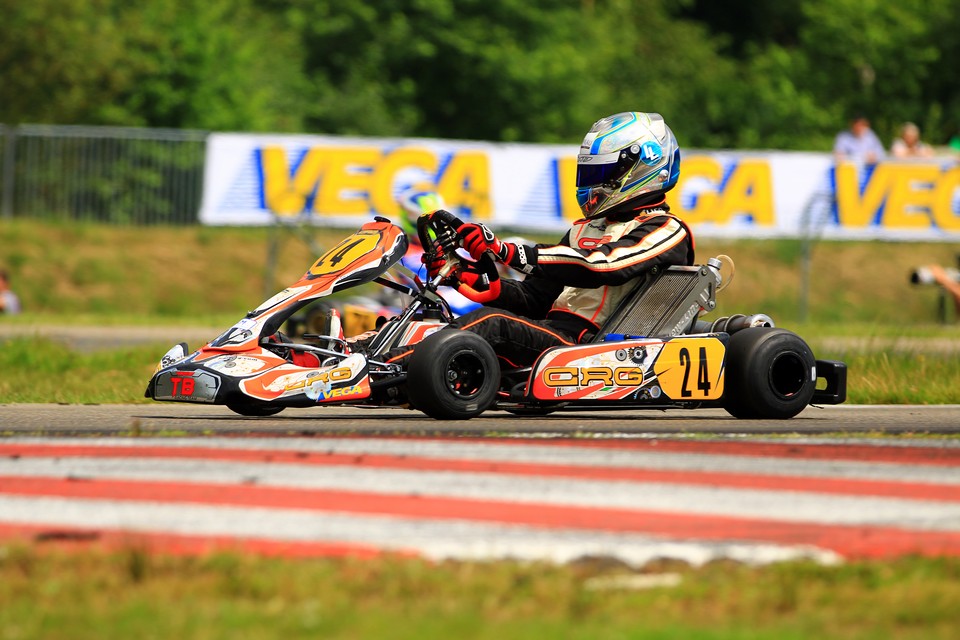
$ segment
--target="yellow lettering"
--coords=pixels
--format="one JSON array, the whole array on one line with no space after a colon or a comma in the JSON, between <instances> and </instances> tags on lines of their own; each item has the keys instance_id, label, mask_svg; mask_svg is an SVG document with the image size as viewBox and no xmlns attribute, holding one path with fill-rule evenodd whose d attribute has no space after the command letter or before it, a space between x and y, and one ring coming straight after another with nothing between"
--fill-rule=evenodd
<instances>
[{"instance_id":1,"label":"yellow lettering","mask_svg":"<svg viewBox=\"0 0 960 640\"><path fill-rule=\"evenodd\" d=\"M265 200L266 206L273 212L281 216L294 216L303 212L306 206L306 200L313 191L324 170L324 155L321 148L312 148L306 153L292 178L285 150L281 147L264 147L261 152Z\"/></svg>"},{"instance_id":2,"label":"yellow lettering","mask_svg":"<svg viewBox=\"0 0 960 640\"><path fill-rule=\"evenodd\" d=\"M734 215L750 215L756 225L771 226L775 223L773 210L771 170L768 162L761 160L742 160L738 164L724 187L720 203L714 221L721 224L727 224Z\"/></svg>"},{"instance_id":3,"label":"yellow lettering","mask_svg":"<svg viewBox=\"0 0 960 640\"><path fill-rule=\"evenodd\" d=\"M859 189L860 178L858 166L852 163L842 163L836 167L836 192L838 215L838 220L841 226L848 227L864 227L871 224L876 213L883 202L888 190L889 176L889 165L882 164L877 165L862 196Z\"/></svg>"},{"instance_id":4,"label":"yellow lettering","mask_svg":"<svg viewBox=\"0 0 960 640\"><path fill-rule=\"evenodd\" d=\"M382 153L376 148L343 147L330 150L326 171L321 182L314 205L314 210L319 213L348 214L364 214L369 212L370 208L367 200L372 182L372 172Z\"/></svg>"},{"instance_id":5,"label":"yellow lettering","mask_svg":"<svg viewBox=\"0 0 960 640\"><path fill-rule=\"evenodd\" d=\"M960 165L947 171L941 176L936 185L931 207L933 218L937 226L946 231L960 231L960 217L953 209L953 198L960 185Z\"/></svg>"},{"instance_id":6,"label":"yellow lettering","mask_svg":"<svg viewBox=\"0 0 960 640\"><path fill-rule=\"evenodd\" d=\"M453 155L437 185L437 192L452 206L459 206L470 210L472 219L490 218L490 176L488 159L485 153L478 151L465 151Z\"/></svg>"},{"instance_id":7,"label":"yellow lettering","mask_svg":"<svg viewBox=\"0 0 960 640\"><path fill-rule=\"evenodd\" d=\"M622 386L637 386L643 383L643 372L640 368L631 367L629 368L619 368L614 371L614 379L616 384Z\"/></svg>"},{"instance_id":8,"label":"yellow lettering","mask_svg":"<svg viewBox=\"0 0 960 640\"><path fill-rule=\"evenodd\" d=\"M551 367L544 370L542 376L542 380L545 385L549 387L576 386L578 370L576 367Z\"/></svg>"},{"instance_id":9,"label":"yellow lettering","mask_svg":"<svg viewBox=\"0 0 960 640\"><path fill-rule=\"evenodd\" d=\"M350 368L339 368L330 372L330 381L339 381L348 379L352 376L352 372Z\"/></svg>"},{"instance_id":10,"label":"yellow lettering","mask_svg":"<svg viewBox=\"0 0 960 640\"><path fill-rule=\"evenodd\" d=\"M772 193L772 177L769 161L745 159L735 165L729 178L723 186L723 191L719 191L724 169L716 159L703 156L694 156L684 160L677 187L667 194L669 206L690 224L707 223L728 224L734 216L751 216L754 224L768 226L775 224ZM695 206L689 210L682 206L681 195L685 188L696 188Z\"/></svg>"},{"instance_id":11,"label":"yellow lettering","mask_svg":"<svg viewBox=\"0 0 960 640\"><path fill-rule=\"evenodd\" d=\"M608 368L585 368L582 372L582 379L581 384L585 386L593 382L600 382L607 386L613 386L612 377L612 371Z\"/></svg>"},{"instance_id":12,"label":"yellow lettering","mask_svg":"<svg viewBox=\"0 0 960 640\"><path fill-rule=\"evenodd\" d=\"M889 193L884 210L882 223L884 227L903 228L929 228L931 223L930 212L934 197L933 186L941 173L936 165L899 165L891 172Z\"/></svg>"}]
</instances>

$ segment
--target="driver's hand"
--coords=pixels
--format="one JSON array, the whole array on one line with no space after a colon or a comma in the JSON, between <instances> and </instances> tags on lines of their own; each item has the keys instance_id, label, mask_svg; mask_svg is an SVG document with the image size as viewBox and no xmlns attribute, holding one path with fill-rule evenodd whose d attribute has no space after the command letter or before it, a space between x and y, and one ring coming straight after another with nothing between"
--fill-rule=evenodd
<instances>
[{"instance_id":1,"label":"driver's hand","mask_svg":"<svg viewBox=\"0 0 960 640\"><path fill-rule=\"evenodd\" d=\"M426 252L421 255L421 261L427 268L428 278L431 279L435 278L446 263L445 257L441 254L435 254L431 252Z\"/></svg>"},{"instance_id":2,"label":"driver's hand","mask_svg":"<svg viewBox=\"0 0 960 640\"><path fill-rule=\"evenodd\" d=\"M476 263L470 263L465 261L461 262L461 267L457 274L458 282L456 286L457 291L474 302L485 303L492 301L498 298L500 294L500 287L499 274L494 261L489 254L484 254Z\"/></svg>"},{"instance_id":3,"label":"driver's hand","mask_svg":"<svg viewBox=\"0 0 960 640\"><path fill-rule=\"evenodd\" d=\"M460 238L463 246L470 254L473 259L479 261L485 255L491 255L501 262L517 270L528 274L532 272L536 264L536 248L529 247L499 240L489 228L480 223L466 223L457 228L457 234Z\"/></svg>"},{"instance_id":4,"label":"driver's hand","mask_svg":"<svg viewBox=\"0 0 960 640\"><path fill-rule=\"evenodd\" d=\"M460 226L457 231L463 246L474 260L480 260L485 252L490 251L498 260L506 261L506 247L486 225L479 223L467 223Z\"/></svg>"}]
</instances>

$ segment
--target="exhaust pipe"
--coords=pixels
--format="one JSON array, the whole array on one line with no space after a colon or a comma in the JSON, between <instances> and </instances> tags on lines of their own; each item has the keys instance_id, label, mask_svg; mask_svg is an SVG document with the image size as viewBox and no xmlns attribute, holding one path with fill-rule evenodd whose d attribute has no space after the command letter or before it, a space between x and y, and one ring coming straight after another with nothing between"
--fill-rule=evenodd
<instances>
[{"instance_id":1,"label":"exhaust pipe","mask_svg":"<svg viewBox=\"0 0 960 640\"><path fill-rule=\"evenodd\" d=\"M695 323L692 333L715 333L724 332L730 334L747 328L760 327L775 327L774 321L767 314L756 314L750 315L736 314L728 317L722 317L712 322L699 320Z\"/></svg>"}]
</instances>

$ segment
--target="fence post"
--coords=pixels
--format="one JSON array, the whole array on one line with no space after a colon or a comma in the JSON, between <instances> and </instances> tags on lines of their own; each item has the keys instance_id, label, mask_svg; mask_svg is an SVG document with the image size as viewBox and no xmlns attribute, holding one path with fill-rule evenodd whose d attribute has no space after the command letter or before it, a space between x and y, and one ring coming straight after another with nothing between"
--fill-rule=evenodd
<instances>
[{"instance_id":1,"label":"fence post","mask_svg":"<svg viewBox=\"0 0 960 640\"><path fill-rule=\"evenodd\" d=\"M15 139L16 137L15 128L0 125L0 131L3 135L4 141L4 145L2 175L2 203L0 203L0 209L3 219L8 220L12 219L13 215L13 209L15 178Z\"/></svg>"},{"instance_id":2,"label":"fence post","mask_svg":"<svg viewBox=\"0 0 960 640\"><path fill-rule=\"evenodd\" d=\"M809 316L812 263L812 250L828 220L829 210L834 201L834 197L832 193L822 190L818 190L811 195L805 205L801 217L802 234L800 240L800 286L798 308L798 320L802 323L806 322ZM821 213L817 218L818 207L825 209L825 213Z\"/></svg>"}]
</instances>

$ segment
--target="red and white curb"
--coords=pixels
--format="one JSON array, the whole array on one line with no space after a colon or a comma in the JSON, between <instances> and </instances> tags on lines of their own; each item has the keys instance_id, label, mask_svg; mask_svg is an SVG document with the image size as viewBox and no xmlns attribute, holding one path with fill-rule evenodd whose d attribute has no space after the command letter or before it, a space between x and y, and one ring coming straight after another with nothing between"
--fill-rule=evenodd
<instances>
[{"instance_id":1,"label":"red and white curb","mask_svg":"<svg viewBox=\"0 0 960 640\"><path fill-rule=\"evenodd\" d=\"M287 556L404 554L433 558L489 559L505 557L563 562L586 556L610 556L638 566L656 558L672 558L698 564L723 557L756 564L805 557L828 563L850 558L891 557L905 554L960 555L960 447L952 443L842 443L814 440L800 441L651 439L439 438L330 437L296 438L226 438L164 439L0 439L0 538L144 545L163 551L194 553L227 548Z\"/></svg>"}]
</instances>

